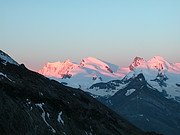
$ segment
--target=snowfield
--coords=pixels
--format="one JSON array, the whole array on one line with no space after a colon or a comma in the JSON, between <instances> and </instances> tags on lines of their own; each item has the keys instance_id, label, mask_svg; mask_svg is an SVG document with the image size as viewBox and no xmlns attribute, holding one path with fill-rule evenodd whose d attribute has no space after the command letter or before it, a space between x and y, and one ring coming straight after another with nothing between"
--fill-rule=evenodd
<instances>
[{"instance_id":1,"label":"snowfield","mask_svg":"<svg viewBox=\"0 0 180 135\"><path fill-rule=\"evenodd\" d=\"M108 82L112 80L128 80L135 77L141 73L144 75L145 79L150 85L156 89L161 92L165 92L167 98L180 99L180 86L177 84L180 84L180 63L169 63L163 58L159 56L155 56L148 61L147 61L142 58L136 57L130 66L126 68L121 67L92 57L85 58L78 64L69 60L63 61L65 62L46 63L44 67L37 72L48 77L56 80L64 84L75 88L79 88L85 91L90 93L95 96L110 96L114 95L117 91L126 86L126 84L118 86L114 90L110 89L101 89L97 88L89 89L93 84L104 82L104 83ZM132 94L133 90L130 90L126 95Z\"/></svg>"}]
</instances>

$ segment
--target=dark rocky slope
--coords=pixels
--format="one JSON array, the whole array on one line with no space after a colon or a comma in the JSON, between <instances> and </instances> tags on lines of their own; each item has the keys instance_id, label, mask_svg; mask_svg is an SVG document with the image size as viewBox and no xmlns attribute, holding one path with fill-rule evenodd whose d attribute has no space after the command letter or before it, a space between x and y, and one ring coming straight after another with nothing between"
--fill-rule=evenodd
<instances>
[{"instance_id":1,"label":"dark rocky slope","mask_svg":"<svg viewBox=\"0 0 180 135\"><path fill-rule=\"evenodd\" d=\"M177 102L172 99L169 99L165 98L165 95L164 91L160 92L156 89L149 85L145 79L143 74L139 74L138 76L126 81L128 82L127 86L119 90L116 94L111 97L107 98L101 97L98 99L120 115L124 117L138 127L145 131L157 131L155 132L161 133L165 135L180 135L180 103Z\"/></svg>"},{"instance_id":2,"label":"dark rocky slope","mask_svg":"<svg viewBox=\"0 0 180 135\"><path fill-rule=\"evenodd\" d=\"M0 64L0 135L49 135L53 134L66 135L148 135L137 128L115 113L82 91L80 90L64 86L56 81L50 80L39 74L26 69L24 65L20 65L18 66L7 62L4 65L4 60L1 59Z\"/></svg>"}]
</instances>

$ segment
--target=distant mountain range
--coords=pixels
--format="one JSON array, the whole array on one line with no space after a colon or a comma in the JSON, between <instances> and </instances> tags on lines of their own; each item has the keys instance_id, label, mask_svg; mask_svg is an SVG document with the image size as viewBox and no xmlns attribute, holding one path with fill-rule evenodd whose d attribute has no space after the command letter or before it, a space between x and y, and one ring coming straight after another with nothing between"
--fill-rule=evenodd
<instances>
[{"instance_id":1,"label":"distant mountain range","mask_svg":"<svg viewBox=\"0 0 180 135\"><path fill-rule=\"evenodd\" d=\"M80 62L82 63L77 64L69 60L63 61L65 62L46 63L44 67L40 70L37 72L48 77L52 78L69 86L76 88L80 88L84 90L86 90L93 84L100 82L106 82L115 79L121 78L126 75L129 71L129 69L127 68L120 68L119 66L91 57L87 57L89 58L85 58Z\"/></svg>"},{"instance_id":2,"label":"distant mountain range","mask_svg":"<svg viewBox=\"0 0 180 135\"><path fill-rule=\"evenodd\" d=\"M54 79L67 85L76 88L80 88L85 91L89 92L96 96L111 96L115 94L118 90L114 89L115 90L99 90L94 87L96 83L105 83L112 80L122 80L120 79L126 80L135 77L139 74L142 73L149 84L153 87L157 89L161 92L163 91L166 92L166 98L172 98L178 101L180 96L180 92L179 88L180 84L180 63L170 63L166 61L166 60L159 56L156 56L151 59L147 61L142 58L136 57L130 66L126 68L121 67L92 57L84 58L79 65L68 60L61 62L49 63L47 62L43 68L37 72L41 74ZM120 87L124 87L123 83ZM93 89L91 88L95 88L95 90Z\"/></svg>"},{"instance_id":3,"label":"distant mountain range","mask_svg":"<svg viewBox=\"0 0 180 135\"><path fill-rule=\"evenodd\" d=\"M54 79L64 84L75 88L79 88L86 92L103 103L107 106L115 111L119 114L126 118L134 124L145 131L155 131L162 134L167 135L180 135L180 63L170 63L160 56L156 56L151 59L147 61L139 57L135 57L133 62L131 63L129 67L125 68L91 57L85 58L79 64L71 62L70 59L64 62L48 63L40 70L38 72L52 79Z\"/></svg>"}]
</instances>

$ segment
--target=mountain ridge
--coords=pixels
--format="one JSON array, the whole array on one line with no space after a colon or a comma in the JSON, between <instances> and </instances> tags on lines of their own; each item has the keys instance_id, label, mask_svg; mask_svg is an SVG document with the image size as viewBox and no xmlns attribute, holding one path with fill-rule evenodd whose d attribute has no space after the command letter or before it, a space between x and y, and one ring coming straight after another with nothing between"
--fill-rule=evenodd
<instances>
[{"instance_id":1,"label":"mountain ridge","mask_svg":"<svg viewBox=\"0 0 180 135\"><path fill-rule=\"evenodd\" d=\"M172 68L171 70L168 70L172 72L175 70L177 71L173 73L175 73L180 74L180 63L170 63L166 61L163 57L159 56L154 56L154 57L147 61L142 58L138 57L135 57L133 61L130 65L129 67L121 67L122 68L127 68L131 69L126 72L126 73L131 71L132 70L137 67L141 67L145 66L144 63L147 63L147 66L152 69L160 69L158 70ZM120 66L113 64L110 63L103 60L98 59L93 57L89 57L82 59L80 63L75 65L79 66L77 67L84 67L97 70L98 69L92 66L96 65L96 67L101 67L107 70L108 68L111 70L108 70L110 73L117 72L117 71ZM64 63L67 61L73 63L71 64L75 64L75 62L74 63L70 60L68 59L61 63ZM43 68L38 71L38 72L46 76L46 75L45 71L43 74L41 71ZM56 62L52 63L49 64L56 65ZM123 78L121 77L125 77L121 75L117 75L117 76ZM47 63L49 63L48 61L45 65L45 67ZM110 66L109 65L113 65L112 67ZM110 64L108 65L106 64L106 63ZM62 62L58 62L60 63Z\"/></svg>"},{"instance_id":2,"label":"mountain ridge","mask_svg":"<svg viewBox=\"0 0 180 135\"><path fill-rule=\"evenodd\" d=\"M91 72L91 67L85 66L84 69L89 71L89 80L84 76L76 75L82 79L78 82L73 76L71 78L62 80L63 79L52 78L61 82L65 82L69 85L73 87L72 83L79 84L80 88L112 109L119 114L123 116L136 125L145 131L151 131L153 130L159 133L162 133L166 135L171 135L171 133L179 135L179 126L178 124L180 119L178 114L180 113L178 109L180 101L180 68L179 63L170 63L162 57L158 56L154 56L153 58L147 61L139 57L135 57L132 63L129 67L126 68L121 78L110 78L109 81L104 80L102 74L98 74L98 76L90 76L94 73L96 73L92 75L97 75L97 72ZM155 112L151 114L149 112L153 109ZM113 71L108 73L114 74L117 73ZM123 72L123 68L121 68L120 72ZM141 111L138 115L137 110ZM93 65L92 63L88 63L88 65ZM129 112L128 110L132 110L134 112ZM105 70L105 63L103 67ZM97 66L98 65L94 65L93 68ZM96 81L90 81L94 79ZM142 102L141 104L138 102ZM143 110L150 110L146 111Z\"/></svg>"},{"instance_id":3,"label":"mountain ridge","mask_svg":"<svg viewBox=\"0 0 180 135\"><path fill-rule=\"evenodd\" d=\"M122 88L118 86L123 85L123 81L115 82L117 82L113 89L119 88L118 89L117 91L114 95L107 97L100 96L96 97L97 99L106 105L119 114L125 117L126 118L141 129L145 131L155 131L162 134L167 135L179 135L180 127L179 122L180 124L180 115L179 117L180 111L180 103L175 100L166 98L166 91L161 92L156 89L149 84L142 73L141 73L136 76L127 80L126 81L126 85ZM97 88L97 86L99 85L95 84Z\"/></svg>"},{"instance_id":4,"label":"mountain ridge","mask_svg":"<svg viewBox=\"0 0 180 135\"><path fill-rule=\"evenodd\" d=\"M65 84L72 87L79 88L80 88L86 91L94 94L98 94L98 95L102 93L104 96L112 95L114 93L110 93L106 92L104 93L94 90L89 90L93 84L109 82L109 81L114 80L128 79L138 75L139 73L143 73L145 77L152 86L157 87L158 90L161 91L165 89L168 92L169 98L176 98L176 94L180 96L178 90L177 91L177 86L180 82L177 80L180 80L180 63L170 63L166 61L163 57L158 56L154 56L153 58L147 61L142 58L138 57L135 57L132 63L129 67L125 68L120 67L120 66L109 63L102 60L91 57L85 58L79 63L81 64L75 64L72 68L67 66L62 73L61 71L63 67L59 71L55 72L51 69L57 67L55 66L53 67L53 63L51 63L52 67L52 68L47 67L46 66L44 67L40 70L38 72L46 76L56 80ZM43 70L47 70L49 72L42 72ZM174 91L169 91L170 87ZM72 61L71 64L73 64Z\"/></svg>"},{"instance_id":5,"label":"mountain ridge","mask_svg":"<svg viewBox=\"0 0 180 135\"><path fill-rule=\"evenodd\" d=\"M0 61L0 101L0 134L3 135L12 135L10 134L19 135L21 134L26 135L32 134L33 135L49 135L53 134L62 135L68 134L69 135L90 135L94 134L103 135L112 135L110 134L119 135L156 135L156 133L146 133L137 128L102 104L81 90L68 87L61 84L54 80L51 80L35 72L28 70L23 64L19 65L7 62L5 65L4 61Z\"/></svg>"},{"instance_id":6,"label":"mountain ridge","mask_svg":"<svg viewBox=\"0 0 180 135\"><path fill-rule=\"evenodd\" d=\"M2 63L6 65L8 63L15 64L16 65L20 65L7 54L1 50L0 51L0 59Z\"/></svg>"}]
</instances>

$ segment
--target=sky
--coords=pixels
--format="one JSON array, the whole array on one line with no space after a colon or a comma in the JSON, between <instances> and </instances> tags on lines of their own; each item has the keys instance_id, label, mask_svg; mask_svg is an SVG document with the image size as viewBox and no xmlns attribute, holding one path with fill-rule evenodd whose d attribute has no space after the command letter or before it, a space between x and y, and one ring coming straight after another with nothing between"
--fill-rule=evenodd
<instances>
[{"instance_id":1,"label":"sky","mask_svg":"<svg viewBox=\"0 0 180 135\"><path fill-rule=\"evenodd\" d=\"M86 57L95 57L123 67L129 66L135 57L138 56L148 60L155 56L161 56L171 63L180 62L180 0L0 0L0 49L7 53L19 63L24 63L29 68L35 71L39 70L47 62L63 61L67 59L77 62Z\"/></svg>"}]
</instances>

